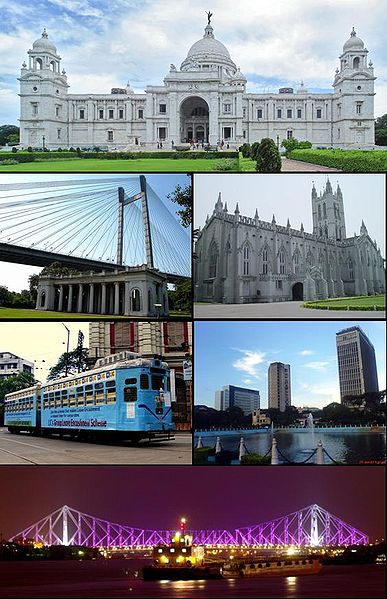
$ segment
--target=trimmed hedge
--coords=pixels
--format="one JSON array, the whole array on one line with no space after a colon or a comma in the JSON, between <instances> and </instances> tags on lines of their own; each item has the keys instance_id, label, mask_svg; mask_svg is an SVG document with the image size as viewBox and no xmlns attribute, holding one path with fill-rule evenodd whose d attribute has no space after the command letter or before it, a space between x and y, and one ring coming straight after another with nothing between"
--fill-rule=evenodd
<instances>
[{"instance_id":1,"label":"trimmed hedge","mask_svg":"<svg viewBox=\"0 0 387 599\"><path fill-rule=\"evenodd\" d=\"M206 447L202 447L204 448L198 448L194 449L194 459L193 461L196 466L196 464L203 465L208 463L208 459L210 448Z\"/></svg>"},{"instance_id":2,"label":"trimmed hedge","mask_svg":"<svg viewBox=\"0 0 387 599\"><path fill-rule=\"evenodd\" d=\"M249 453L251 454L246 454L241 457L241 465L263 465L270 464L271 462L271 457L270 455L266 456L262 456L255 453Z\"/></svg>"},{"instance_id":3,"label":"trimmed hedge","mask_svg":"<svg viewBox=\"0 0 387 599\"><path fill-rule=\"evenodd\" d=\"M0 164L3 163L9 164L8 160L11 160L13 164L20 163L32 162L35 160L35 156L31 153L28 153L24 154L20 152L16 153L17 154L10 152L5 152L0 154Z\"/></svg>"},{"instance_id":4,"label":"trimmed hedge","mask_svg":"<svg viewBox=\"0 0 387 599\"><path fill-rule=\"evenodd\" d=\"M348 172L387 172L387 150L351 150L333 149L319 150L295 149L289 153L289 158L339 169Z\"/></svg>"},{"instance_id":5,"label":"trimmed hedge","mask_svg":"<svg viewBox=\"0 0 387 599\"><path fill-rule=\"evenodd\" d=\"M345 311L349 310L358 311L384 311L386 307L374 305L373 307L369 306L355 306L357 305L351 306L352 305L344 306L346 305L340 306L331 306L327 304L323 304L315 303L304 302L303 306L306 308L315 309L328 310Z\"/></svg>"},{"instance_id":6,"label":"trimmed hedge","mask_svg":"<svg viewBox=\"0 0 387 599\"><path fill-rule=\"evenodd\" d=\"M94 152L80 153L79 156L86 159L90 158L107 159L115 160L116 159L146 159L150 158L167 159L203 159L226 158L238 158L238 152L187 152L183 151L179 152L175 151L163 151L159 152L155 152L108 152L98 153Z\"/></svg>"}]
</instances>

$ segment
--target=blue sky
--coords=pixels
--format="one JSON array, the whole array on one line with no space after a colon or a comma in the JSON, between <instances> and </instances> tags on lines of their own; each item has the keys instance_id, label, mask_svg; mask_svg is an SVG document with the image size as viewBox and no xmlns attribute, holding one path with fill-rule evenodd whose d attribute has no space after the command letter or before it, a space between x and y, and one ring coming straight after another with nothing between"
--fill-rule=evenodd
<instances>
[{"instance_id":1,"label":"blue sky","mask_svg":"<svg viewBox=\"0 0 387 599\"><path fill-rule=\"evenodd\" d=\"M340 401L336 351L336 333L342 329L352 326L360 326L375 346L380 390L385 388L385 322L351 321L343 321L253 322L197 321L195 325L194 350L195 378L195 405L203 404L213 407L215 391L225 385L230 384L259 390L261 397L261 408L267 408L267 372L269 363L278 361L291 364L292 404L296 406L321 407L335 401Z\"/></svg>"},{"instance_id":2,"label":"blue sky","mask_svg":"<svg viewBox=\"0 0 387 599\"><path fill-rule=\"evenodd\" d=\"M161 84L171 62L180 65L192 44L202 37L206 19L205 11L209 10L208 0L178 0L112 0L108 3L97 0L14 0L0 0L1 19L0 28L0 123L17 123L19 108L17 76L28 51L46 26L51 41L56 45L67 73L71 93L107 93L111 87L124 86L129 79L135 91L141 92L147 84ZM248 79L248 90L253 92L274 91L283 86L297 87L302 79L309 91L330 91L339 56L353 26L365 43L375 67L376 82L375 115L387 113L387 58L386 45L387 13L384 0L291 0L241 0L236 11L234 0L211 0L215 36L226 45L232 58Z\"/></svg>"}]
</instances>

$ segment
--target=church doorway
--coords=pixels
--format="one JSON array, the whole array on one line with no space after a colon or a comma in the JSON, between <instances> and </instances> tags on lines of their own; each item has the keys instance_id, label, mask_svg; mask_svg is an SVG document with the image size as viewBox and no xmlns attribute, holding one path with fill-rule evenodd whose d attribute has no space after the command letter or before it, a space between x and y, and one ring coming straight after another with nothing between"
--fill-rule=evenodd
<instances>
[{"instance_id":1,"label":"church doorway","mask_svg":"<svg viewBox=\"0 0 387 599\"><path fill-rule=\"evenodd\" d=\"M299 282L298 282L293 285L292 290L292 300L295 301L301 301L304 299L303 296L303 283Z\"/></svg>"},{"instance_id":2,"label":"church doorway","mask_svg":"<svg viewBox=\"0 0 387 599\"><path fill-rule=\"evenodd\" d=\"M209 108L207 102L201 98L196 96L192 96L183 101L180 108L180 130L181 142L186 143L190 143L193 141L196 143L208 143L209 129Z\"/></svg>"}]
</instances>

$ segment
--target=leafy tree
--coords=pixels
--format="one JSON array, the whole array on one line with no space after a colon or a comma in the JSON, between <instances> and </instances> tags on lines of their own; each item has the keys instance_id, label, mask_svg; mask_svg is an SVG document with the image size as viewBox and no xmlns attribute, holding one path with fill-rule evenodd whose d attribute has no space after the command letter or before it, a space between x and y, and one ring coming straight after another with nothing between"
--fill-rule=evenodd
<instances>
[{"instance_id":1,"label":"leafy tree","mask_svg":"<svg viewBox=\"0 0 387 599\"><path fill-rule=\"evenodd\" d=\"M59 262L54 262L49 265L43 268L40 274L36 274L30 275L28 280L29 284L29 291L33 305L35 305L37 297L37 292L39 280L40 276L45 275L60 275L67 276L77 274L80 272L65 266Z\"/></svg>"},{"instance_id":2,"label":"leafy tree","mask_svg":"<svg viewBox=\"0 0 387 599\"><path fill-rule=\"evenodd\" d=\"M260 144L260 142L255 142L251 145L250 152L250 156L255 162L257 159L257 154Z\"/></svg>"},{"instance_id":3,"label":"leafy tree","mask_svg":"<svg viewBox=\"0 0 387 599\"><path fill-rule=\"evenodd\" d=\"M244 143L240 148L241 153L244 158L249 158L250 156L251 151L251 147L249 143Z\"/></svg>"},{"instance_id":4,"label":"leafy tree","mask_svg":"<svg viewBox=\"0 0 387 599\"><path fill-rule=\"evenodd\" d=\"M170 305L171 310L191 313L192 309L192 283L191 279L187 279L176 283L174 290L169 290L168 294Z\"/></svg>"},{"instance_id":5,"label":"leafy tree","mask_svg":"<svg viewBox=\"0 0 387 599\"><path fill-rule=\"evenodd\" d=\"M2 424L4 421L4 399L6 394L26 388L33 386L37 382L32 374L28 372L21 372L14 376L9 377L0 379L0 423Z\"/></svg>"},{"instance_id":6,"label":"leafy tree","mask_svg":"<svg viewBox=\"0 0 387 599\"><path fill-rule=\"evenodd\" d=\"M9 292L7 287L3 286L0 286L0 305L7 306L9 301L10 301L10 292Z\"/></svg>"},{"instance_id":7,"label":"leafy tree","mask_svg":"<svg viewBox=\"0 0 387 599\"><path fill-rule=\"evenodd\" d=\"M277 172L281 172L281 157L278 149L275 143L272 139L268 138L264 138L259 145L259 147L256 153L256 171L266 173Z\"/></svg>"},{"instance_id":8,"label":"leafy tree","mask_svg":"<svg viewBox=\"0 0 387 599\"><path fill-rule=\"evenodd\" d=\"M182 207L182 209L177 211L177 213L180 218L180 222L182 226L186 228L190 226L192 222L192 207L193 203L192 194L192 188L190 184L189 184L182 188L179 183L173 192L167 195L168 199Z\"/></svg>"},{"instance_id":9,"label":"leafy tree","mask_svg":"<svg viewBox=\"0 0 387 599\"><path fill-rule=\"evenodd\" d=\"M50 368L47 378L47 380L51 380L62 377L68 375L72 375L87 370L89 367L89 361L88 357L89 351L86 347L80 351L77 347L75 349L69 352L64 352L59 358L57 364Z\"/></svg>"},{"instance_id":10,"label":"leafy tree","mask_svg":"<svg viewBox=\"0 0 387 599\"><path fill-rule=\"evenodd\" d=\"M376 119L375 124L375 145L387 145L387 114L384 115Z\"/></svg>"},{"instance_id":11,"label":"leafy tree","mask_svg":"<svg viewBox=\"0 0 387 599\"><path fill-rule=\"evenodd\" d=\"M7 145L11 145L19 143L19 127L12 125L4 125L0 127L0 146Z\"/></svg>"}]
</instances>

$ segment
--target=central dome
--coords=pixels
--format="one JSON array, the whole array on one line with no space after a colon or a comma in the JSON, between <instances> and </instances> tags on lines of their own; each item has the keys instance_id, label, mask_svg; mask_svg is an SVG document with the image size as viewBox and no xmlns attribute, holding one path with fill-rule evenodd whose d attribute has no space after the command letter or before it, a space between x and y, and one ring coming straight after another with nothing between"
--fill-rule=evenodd
<instances>
[{"instance_id":1,"label":"central dome","mask_svg":"<svg viewBox=\"0 0 387 599\"><path fill-rule=\"evenodd\" d=\"M36 52L47 52L55 54L57 53L57 49L55 45L51 42L48 39L48 35L46 31L46 29L44 29L41 38L33 42L33 50Z\"/></svg>"},{"instance_id":2,"label":"central dome","mask_svg":"<svg viewBox=\"0 0 387 599\"><path fill-rule=\"evenodd\" d=\"M181 71L189 71L199 69L203 70L203 67L214 68L221 66L225 68L226 72L230 75L234 75L237 69L235 64L232 60L228 51L224 44L215 39L212 26L208 24L205 29L204 37L194 43L189 50L186 58L181 65Z\"/></svg>"}]
</instances>

